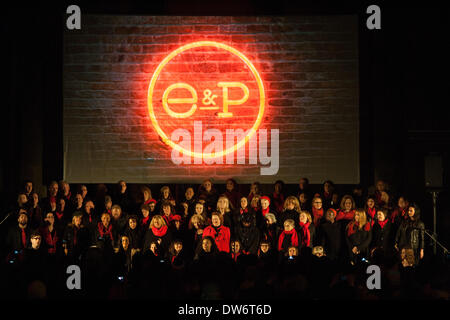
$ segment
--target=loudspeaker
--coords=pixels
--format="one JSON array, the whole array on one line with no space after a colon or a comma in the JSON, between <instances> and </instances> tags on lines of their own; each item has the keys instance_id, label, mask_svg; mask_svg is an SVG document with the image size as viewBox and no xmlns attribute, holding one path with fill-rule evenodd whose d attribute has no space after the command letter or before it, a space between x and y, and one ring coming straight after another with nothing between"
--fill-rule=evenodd
<instances>
[{"instance_id":1,"label":"loudspeaker","mask_svg":"<svg viewBox=\"0 0 450 320\"><path fill-rule=\"evenodd\" d=\"M425 186L432 188L439 188L443 187L443 157L440 155L426 155L425 158Z\"/></svg>"}]
</instances>

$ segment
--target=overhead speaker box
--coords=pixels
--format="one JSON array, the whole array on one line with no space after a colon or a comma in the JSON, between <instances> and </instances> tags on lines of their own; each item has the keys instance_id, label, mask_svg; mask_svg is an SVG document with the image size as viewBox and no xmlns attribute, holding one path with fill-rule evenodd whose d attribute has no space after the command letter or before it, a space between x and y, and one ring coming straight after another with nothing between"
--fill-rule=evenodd
<instances>
[{"instance_id":1,"label":"overhead speaker box","mask_svg":"<svg viewBox=\"0 0 450 320\"><path fill-rule=\"evenodd\" d=\"M426 155L425 158L425 186L431 188L439 188L443 187L443 159L441 155Z\"/></svg>"}]
</instances>

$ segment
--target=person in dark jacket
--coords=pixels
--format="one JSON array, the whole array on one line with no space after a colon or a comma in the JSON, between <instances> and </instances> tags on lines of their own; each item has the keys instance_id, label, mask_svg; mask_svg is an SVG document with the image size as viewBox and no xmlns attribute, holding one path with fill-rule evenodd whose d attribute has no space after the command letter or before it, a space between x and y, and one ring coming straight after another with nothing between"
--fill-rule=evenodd
<instances>
[{"instance_id":1,"label":"person in dark jacket","mask_svg":"<svg viewBox=\"0 0 450 320\"><path fill-rule=\"evenodd\" d=\"M40 227L43 222L43 213L41 208L39 204L39 197L37 193L32 191L31 198L28 212L30 223L29 222L31 229L36 229Z\"/></svg>"},{"instance_id":2,"label":"person in dark jacket","mask_svg":"<svg viewBox=\"0 0 450 320\"><path fill-rule=\"evenodd\" d=\"M101 222L98 222L96 228L94 232L94 238L92 239L92 243L96 243L99 239L103 239L104 243L104 252L111 253L113 252L115 248L119 246L119 238L118 234L116 230L111 222L111 216L107 212L103 212L101 216Z\"/></svg>"},{"instance_id":3,"label":"person in dark jacket","mask_svg":"<svg viewBox=\"0 0 450 320\"><path fill-rule=\"evenodd\" d=\"M298 248L301 243L301 237L297 232L295 228L295 224L294 220L290 219L287 219L284 223L284 229L280 234L278 238L278 242L277 247L279 254L279 256L283 256L288 252L288 248L293 246Z\"/></svg>"},{"instance_id":4,"label":"person in dark jacket","mask_svg":"<svg viewBox=\"0 0 450 320\"><path fill-rule=\"evenodd\" d=\"M372 235L371 252L372 254L376 248L384 249L384 252L390 251L393 247L393 228L392 223L390 220L386 209L381 209L377 211L377 218L374 223L372 227Z\"/></svg>"},{"instance_id":5,"label":"person in dark jacket","mask_svg":"<svg viewBox=\"0 0 450 320\"><path fill-rule=\"evenodd\" d=\"M82 224L82 220L83 214L81 211L75 211L73 214L72 223L67 226L64 232L63 241L63 247L65 256L69 259L69 262L75 262L79 261L80 257L86 252L90 244L90 235L88 229Z\"/></svg>"},{"instance_id":6,"label":"person in dark jacket","mask_svg":"<svg viewBox=\"0 0 450 320\"><path fill-rule=\"evenodd\" d=\"M124 216L122 209L118 204L112 206L111 211L111 223L118 234L123 234L124 231L127 225L127 217Z\"/></svg>"},{"instance_id":7,"label":"person in dark jacket","mask_svg":"<svg viewBox=\"0 0 450 320\"><path fill-rule=\"evenodd\" d=\"M214 188L211 180L207 179L202 184L199 188L198 194L200 200L200 198L204 198L205 200L205 208L207 214L209 218L211 214L216 208L218 199L218 193L216 189Z\"/></svg>"},{"instance_id":8,"label":"person in dark jacket","mask_svg":"<svg viewBox=\"0 0 450 320\"><path fill-rule=\"evenodd\" d=\"M137 222L138 220L136 215L132 215L128 216L128 225L125 229L124 233L123 234L127 236L129 240L131 248L137 251L140 251L143 245L143 239L142 230L138 227Z\"/></svg>"},{"instance_id":9,"label":"person in dark jacket","mask_svg":"<svg viewBox=\"0 0 450 320\"><path fill-rule=\"evenodd\" d=\"M424 249L425 245L424 232L425 228L424 224L420 219L420 208L415 204L411 204L408 208L408 217L400 226L396 234L395 241L395 248L400 251L404 248L410 248L414 250L415 264L417 265L424 256Z\"/></svg>"},{"instance_id":10,"label":"person in dark jacket","mask_svg":"<svg viewBox=\"0 0 450 320\"><path fill-rule=\"evenodd\" d=\"M327 210L325 220L319 227L318 232L318 244L323 247L328 257L332 261L337 260L340 256L342 245L341 247L342 239L342 230L340 224L335 221L337 211L331 208Z\"/></svg>"},{"instance_id":11,"label":"person in dark jacket","mask_svg":"<svg viewBox=\"0 0 450 320\"><path fill-rule=\"evenodd\" d=\"M277 221L280 228L284 228L284 222L289 219L293 220L296 228L298 226L299 216L300 210L301 212L299 201L296 197L292 196L290 196L286 198L284 205L284 209L282 213L277 217Z\"/></svg>"},{"instance_id":12,"label":"person in dark jacket","mask_svg":"<svg viewBox=\"0 0 450 320\"><path fill-rule=\"evenodd\" d=\"M22 251L28 247L29 239L31 231L28 225L28 216L25 210L21 209L19 212L16 225L14 225L9 229L6 240L6 245L8 253L12 253L16 251L18 252Z\"/></svg>"},{"instance_id":13,"label":"person in dark jacket","mask_svg":"<svg viewBox=\"0 0 450 320\"><path fill-rule=\"evenodd\" d=\"M113 196L114 202L114 203L119 205L122 209L123 211L128 213L132 210L131 203L131 199L128 190L126 182L124 180L120 180L117 185L117 191L114 197Z\"/></svg>"},{"instance_id":14,"label":"person in dark jacket","mask_svg":"<svg viewBox=\"0 0 450 320\"><path fill-rule=\"evenodd\" d=\"M149 228L146 232L144 237L144 241L143 252L145 252L150 249L150 244L153 242L157 242L159 245L161 256L166 257L170 245L172 241L172 234L161 215L155 215L151 220Z\"/></svg>"},{"instance_id":15,"label":"person in dark jacket","mask_svg":"<svg viewBox=\"0 0 450 320\"><path fill-rule=\"evenodd\" d=\"M367 259L372 238L371 226L367 219L366 212L362 209L356 209L355 214L353 220L347 225L346 230L346 239L350 257L350 263L355 264L361 259Z\"/></svg>"},{"instance_id":16,"label":"person in dark jacket","mask_svg":"<svg viewBox=\"0 0 450 320\"><path fill-rule=\"evenodd\" d=\"M244 213L241 217L239 223L236 227L236 239L240 242L242 251L245 254L252 254L256 255L257 254L260 238L260 234L259 230L256 225L256 217L251 213Z\"/></svg>"},{"instance_id":17,"label":"person in dark jacket","mask_svg":"<svg viewBox=\"0 0 450 320\"><path fill-rule=\"evenodd\" d=\"M63 234L62 236L63 229L60 225L56 225L54 214L50 211L46 216L44 225L39 229L42 236L42 246L47 252L49 256L59 256L62 254L61 249L62 240Z\"/></svg>"},{"instance_id":18,"label":"person in dark jacket","mask_svg":"<svg viewBox=\"0 0 450 320\"><path fill-rule=\"evenodd\" d=\"M277 248L278 238L280 231L275 215L272 213L268 213L265 217L265 223L262 228L261 231L261 239L262 239L269 242L272 249Z\"/></svg>"},{"instance_id":19,"label":"person in dark jacket","mask_svg":"<svg viewBox=\"0 0 450 320\"><path fill-rule=\"evenodd\" d=\"M84 227L88 230L92 237L94 234L96 229L99 222L99 218L96 213L95 210L95 206L92 200L86 200L83 206L83 216L82 223Z\"/></svg>"},{"instance_id":20,"label":"person in dark jacket","mask_svg":"<svg viewBox=\"0 0 450 320\"><path fill-rule=\"evenodd\" d=\"M232 209L235 209L239 207L239 203L242 196L238 190L238 186L236 181L235 180L230 178L231 179L227 179L226 184L226 189L225 196L229 199L231 206Z\"/></svg>"}]
</instances>

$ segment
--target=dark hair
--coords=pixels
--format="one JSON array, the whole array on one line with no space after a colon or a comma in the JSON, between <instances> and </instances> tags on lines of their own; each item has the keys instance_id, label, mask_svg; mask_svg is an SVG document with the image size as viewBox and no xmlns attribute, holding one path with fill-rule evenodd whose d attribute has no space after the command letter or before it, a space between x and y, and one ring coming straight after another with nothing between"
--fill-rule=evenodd
<instances>
[{"instance_id":1,"label":"dark hair","mask_svg":"<svg viewBox=\"0 0 450 320\"><path fill-rule=\"evenodd\" d=\"M408 207L408 211L410 207L413 207L414 208L414 212L415 212L413 217L415 221L419 219L420 219L421 210L420 209L416 203L411 203Z\"/></svg>"},{"instance_id":2,"label":"dark hair","mask_svg":"<svg viewBox=\"0 0 450 320\"><path fill-rule=\"evenodd\" d=\"M138 219L137 216L133 214L128 216L128 221L131 220L135 220L137 223Z\"/></svg>"}]
</instances>

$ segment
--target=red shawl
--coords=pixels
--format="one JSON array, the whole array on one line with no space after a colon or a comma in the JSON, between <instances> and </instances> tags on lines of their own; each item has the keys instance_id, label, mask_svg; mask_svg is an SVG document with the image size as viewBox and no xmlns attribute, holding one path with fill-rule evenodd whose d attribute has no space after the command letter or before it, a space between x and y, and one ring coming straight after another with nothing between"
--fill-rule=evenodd
<instances>
[{"instance_id":1,"label":"red shawl","mask_svg":"<svg viewBox=\"0 0 450 320\"><path fill-rule=\"evenodd\" d=\"M149 220L150 216L148 216L142 219L142 225L143 225L147 224L148 220Z\"/></svg>"},{"instance_id":2,"label":"red shawl","mask_svg":"<svg viewBox=\"0 0 450 320\"><path fill-rule=\"evenodd\" d=\"M353 222L353 220L350 224L349 222L347 236L349 237L353 234L359 229L359 225L358 222ZM366 223L366 225L362 228L366 231L370 231L370 223Z\"/></svg>"},{"instance_id":3,"label":"red shawl","mask_svg":"<svg viewBox=\"0 0 450 320\"><path fill-rule=\"evenodd\" d=\"M98 225L98 230L102 239L104 236L105 235L109 235L112 241L114 241L114 239L112 233L112 224L109 225L107 229L103 226L102 222L99 222Z\"/></svg>"},{"instance_id":4,"label":"red shawl","mask_svg":"<svg viewBox=\"0 0 450 320\"><path fill-rule=\"evenodd\" d=\"M151 228L154 235L158 237L162 237L167 233L168 227L166 226L162 226L162 227L158 229L154 227Z\"/></svg>"},{"instance_id":5,"label":"red shawl","mask_svg":"<svg viewBox=\"0 0 450 320\"><path fill-rule=\"evenodd\" d=\"M314 225L316 226L318 225L320 220L323 216L324 212L324 209L322 208L318 210L314 208L312 208L313 218Z\"/></svg>"},{"instance_id":6,"label":"red shawl","mask_svg":"<svg viewBox=\"0 0 450 320\"><path fill-rule=\"evenodd\" d=\"M310 245L310 229L309 231L310 222L308 222L305 224L301 222L298 224L300 224L302 235L302 246L304 246L309 247Z\"/></svg>"},{"instance_id":7,"label":"red shawl","mask_svg":"<svg viewBox=\"0 0 450 320\"><path fill-rule=\"evenodd\" d=\"M336 217L336 221L338 221L342 219L349 220L353 220L353 219L355 215L355 211L354 209L348 212L342 211L344 210L339 210L339 211Z\"/></svg>"},{"instance_id":8,"label":"red shawl","mask_svg":"<svg viewBox=\"0 0 450 320\"><path fill-rule=\"evenodd\" d=\"M277 194L274 192L272 196L273 198L273 202L275 207L278 212L282 212L283 211L283 207L285 199L284 195L281 193Z\"/></svg>"},{"instance_id":9,"label":"red shawl","mask_svg":"<svg viewBox=\"0 0 450 320\"><path fill-rule=\"evenodd\" d=\"M248 213L248 207L247 207L244 209L240 208L240 213L241 215L245 213Z\"/></svg>"},{"instance_id":10,"label":"red shawl","mask_svg":"<svg viewBox=\"0 0 450 320\"><path fill-rule=\"evenodd\" d=\"M368 214L373 220L376 213L376 208L374 207L372 208L368 208L367 211Z\"/></svg>"},{"instance_id":11,"label":"red shawl","mask_svg":"<svg viewBox=\"0 0 450 320\"><path fill-rule=\"evenodd\" d=\"M261 208L262 213L264 217L265 217L268 212L269 214L269 207L268 207L265 209Z\"/></svg>"},{"instance_id":12,"label":"red shawl","mask_svg":"<svg viewBox=\"0 0 450 320\"><path fill-rule=\"evenodd\" d=\"M294 246L298 247L298 237L297 233L295 229L290 230L292 231L283 231L280 235L278 242L278 250L281 251L282 249L282 245L286 234L291 235L291 244Z\"/></svg>"},{"instance_id":13,"label":"red shawl","mask_svg":"<svg viewBox=\"0 0 450 320\"><path fill-rule=\"evenodd\" d=\"M380 224L381 229L383 229L386 224L387 224L388 220L387 218L383 221L378 221L379 226Z\"/></svg>"}]
</instances>

